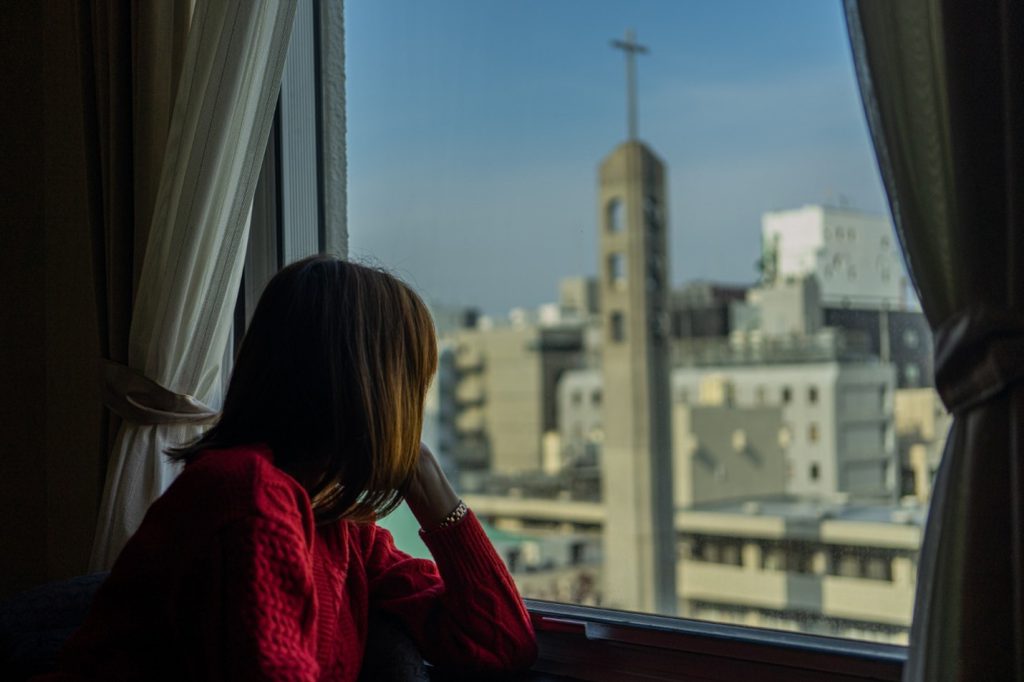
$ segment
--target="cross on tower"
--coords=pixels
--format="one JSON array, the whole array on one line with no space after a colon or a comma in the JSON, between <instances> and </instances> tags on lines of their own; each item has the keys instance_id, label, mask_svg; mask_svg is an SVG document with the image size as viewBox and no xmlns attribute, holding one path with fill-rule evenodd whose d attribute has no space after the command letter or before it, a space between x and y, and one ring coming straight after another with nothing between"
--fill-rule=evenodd
<instances>
[{"instance_id":1,"label":"cross on tower","mask_svg":"<svg viewBox=\"0 0 1024 682\"><path fill-rule=\"evenodd\" d=\"M625 33L625 40L614 40L610 43L614 48L623 50L626 56L627 84L627 101L628 139L632 141L636 140L637 129L636 116L636 92L635 55L647 53L648 49L636 42L633 29L627 29Z\"/></svg>"}]
</instances>

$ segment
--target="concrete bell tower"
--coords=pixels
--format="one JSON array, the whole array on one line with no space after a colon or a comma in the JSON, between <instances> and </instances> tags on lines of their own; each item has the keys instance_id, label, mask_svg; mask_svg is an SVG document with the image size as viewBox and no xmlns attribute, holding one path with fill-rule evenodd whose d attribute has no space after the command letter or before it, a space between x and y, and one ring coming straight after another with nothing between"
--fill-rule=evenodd
<instances>
[{"instance_id":1,"label":"concrete bell tower","mask_svg":"<svg viewBox=\"0 0 1024 682\"><path fill-rule=\"evenodd\" d=\"M625 51L627 59L627 105L629 138L603 160L599 169L599 189L600 299L602 303L602 368L604 379L604 439L602 449L603 498L607 511L604 536L605 593L608 607L672 615L676 610L675 576L676 562L672 473L668 341L668 273L666 172L664 164L636 136L634 55L647 51L627 32L625 41L615 41L612 45Z\"/></svg>"}]
</instances>

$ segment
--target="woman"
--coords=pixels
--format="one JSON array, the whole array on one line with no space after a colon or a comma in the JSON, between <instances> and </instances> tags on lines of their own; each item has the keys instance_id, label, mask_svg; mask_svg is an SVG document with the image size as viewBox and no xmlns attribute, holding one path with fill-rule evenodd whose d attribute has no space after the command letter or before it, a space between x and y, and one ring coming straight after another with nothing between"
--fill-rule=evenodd
<instances>
[{"instance_id":1,"label":"woman","mask_svg":"<svg viewBox=\"0 0 1024 682\"><path fill-rule=\"evenodd\" d=\"M438 362L434 329L425 305L408 286L384 272L318 255L286 267L267 285L238 356L220 420L198 441L171 454L186 465L182 474L151 508L99 592L88 620L61 653L61 670L74 676L106 680L152 679L353 680L359 676L370 611L397 617L431 663L471 670L515 669L530 666L537 651L528 615L510 577L475 518L455 494L432 454L419 443L424 397ZM422 527L421 534L437 563L414 559L395 548L392 537L373 521L394 509L404 498Z\"/></svg>"}]
</instances>

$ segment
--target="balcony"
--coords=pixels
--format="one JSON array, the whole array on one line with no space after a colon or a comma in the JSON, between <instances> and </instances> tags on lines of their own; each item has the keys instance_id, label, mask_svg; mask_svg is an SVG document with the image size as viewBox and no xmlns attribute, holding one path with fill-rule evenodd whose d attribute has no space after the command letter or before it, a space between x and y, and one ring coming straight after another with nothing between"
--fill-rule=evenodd
<instances>
[{"instance_id":1,"label":"balcony","mask_svg":"<svg viewBox=\"0 0 1024 682\"><path fill-rule=\"evenodd\" d=\"M468 377L463 377L456 386L454 392L454 397L457 404L462 405L479 405L484 401L485 395L485 391L482 378L477 376L470 376Z\"/></svg>"},{"instance_id":2,"label":"balcony","mask_svg":"<svg viewBox=\"0 0 1024 682\"><path fill-rule=\"evenodd\" d=\"M684 559L678 565L677 584L682 599L754 608L812 613L834 618L885 623L894 626L909 627L914 601L914 587L912 583L764 570Z\"/></svg>"}]
</instances>

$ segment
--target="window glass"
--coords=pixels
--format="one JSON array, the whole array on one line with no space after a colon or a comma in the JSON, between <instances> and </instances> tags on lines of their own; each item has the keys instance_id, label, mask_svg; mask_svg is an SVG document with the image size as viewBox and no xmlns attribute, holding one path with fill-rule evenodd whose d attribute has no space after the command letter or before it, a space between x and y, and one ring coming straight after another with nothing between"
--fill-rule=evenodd
<instances>
[{"instance_id":1,"label":"window glass","mask_svg":"<svg viewBox=\"0 0 1024 682\"><path fill-rule=\"evenodd\" d=\"M933 389L932 339L902 263L862 111L840 3L800 0L517 2L354 0L346 3L346 85L350 257L381 264L409 281L433 308L442 362L427 402L424 436L484 526L526 597L902 644L908 640L922 525L949 421ZM661 508L624 504L622 491L648 491L655 481L672 481L673 499ZM404 549L424 556L411 515L402 511L384 520ZM654 528L659 557L676 556L673 566L637 559L652 546L638 529ZM626 59L636 67L635 100L627 94ZM668 575L676 582L670 595L647 589ZM627 110L635 101L637 134L630 140Z\"/></svg>"}]
</instances>

